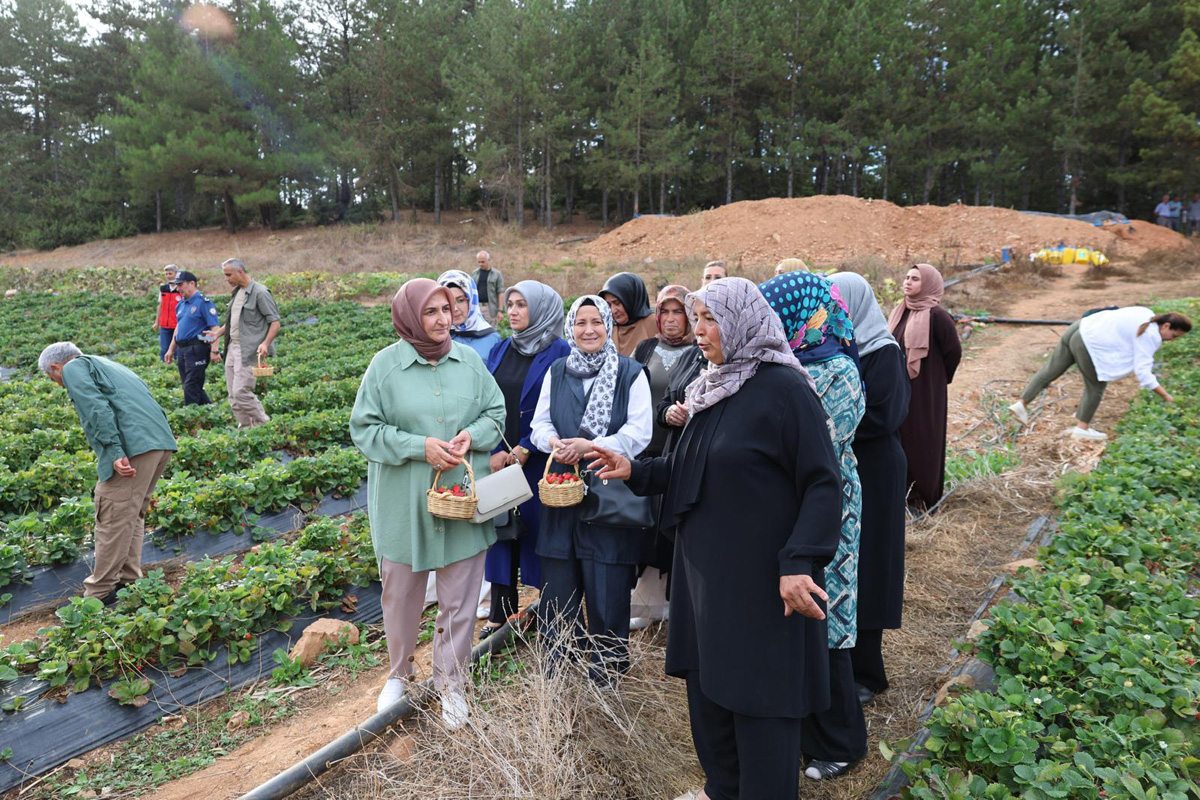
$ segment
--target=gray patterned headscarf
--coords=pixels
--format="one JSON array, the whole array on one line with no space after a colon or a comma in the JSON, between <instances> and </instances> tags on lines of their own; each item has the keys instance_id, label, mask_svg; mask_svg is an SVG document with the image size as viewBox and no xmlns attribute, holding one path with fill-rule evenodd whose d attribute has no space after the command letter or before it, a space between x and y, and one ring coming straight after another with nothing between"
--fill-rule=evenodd
<instances>
[{"instance_id":1,"label":"gray patterned headscarf","mask_svg":"<svg viewBox=\"0 0 1200 800\"><path fill-rule=\"evenodd\" d=\"M571 349L566 361L566 371L573 376L580 378L596 378L591 389L580 425L580 434L590 439L607 434L611 419L619 361L619 357L612 337L613 325L612 315L607 302L596 295L583 295L575 301L566 316L564 332ZM595 353L585 353L574 340L573 327L579 308L589 301L598 310L607 332L607 338L602 349Z\"/></svg>"},{"instance_id":2,"label":"gray patterned headscarf","mask_svg":"<svg viewBox=\"0 0 1200 800\"><path fill-rule=\"evenodd\" d=\"M709 364L686 389L686 398L689 414L694 414L735 394L756 372L761 363L776 363L795 369L815 389L814 381L793 355L779 319L755 284L744 278L733 277L716 280L688 295L686 306L694 328L696 323L695 302L699 299L711 312L719 329L724 362L719 365Z\"/></svg>"},{"instance_id":3,"label":"gray patterned headscarf","mask_svg":"<svg viewBox=\"0 0 1200 800\"><path fill-rule=\"evenodd\" d=\"M827 277L839 290L843 299L849 308L849 314L854 326L854 337L860 357L867 355L889 345L900 347L888 328L887 320L882 311L868 282L860 274L844 271L831 274Z\"/></svg>"},{"instance_id":4,"label":"gray patterned headscarf","mask_svg":"<svg viewBox=\"0 0 1200 800\"><path fill-rule=\"evenodd\" d=\"M513 345L522 355L532 356L546 349L557 337L564 323L563 301L557 292L545 284L531 280L523 280L508 288L504 293L502 301L506 308L510 292L517 292L525 299L528 308L529 324L523 331L513 331Z\"/></svg>"}]
</instances>

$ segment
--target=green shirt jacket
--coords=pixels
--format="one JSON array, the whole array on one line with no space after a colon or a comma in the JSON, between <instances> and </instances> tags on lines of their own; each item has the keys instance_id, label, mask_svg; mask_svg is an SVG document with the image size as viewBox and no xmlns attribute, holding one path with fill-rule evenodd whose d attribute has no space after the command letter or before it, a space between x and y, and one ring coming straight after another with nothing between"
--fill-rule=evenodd
<instances>
[{"instance_id":1,"label":"green shirt jacket","mask_svg":"<svg viewBox=\"0 0 1200 800\"><path fill-rule=\"evenodd\" d=\"M278 308L269 290L264 285L253 280L245 290L239 287L233 289L228 307L223 346L227 358L230 344L230 330L232 326L231 310L238 293L244 290L247 296L241 312L239 328L240 353L244 364L253 364L257 362L257 348L265 340L270 324L280 320ZM267 356L273 356L275 352L273 341L268 349Z\"/></svg>"},{"instance_id":2,"label":"green shirt jacket","mask_svg":"<svg viewBox=\"0 0 1200 800\"><path fill-rule=\"evenodd\" d=\"M63 384L81 422L87 441L96 454L98 479L102 483L114 476L113 462L123 457L131 457L155 450L176 451L177 445L164 411L153 398L146 384L133 372L124 366L102 357L83 355L70 360L62 369Z\"/></svg>"},{"instance_id":3,"label":"green shirt jacket","mask_svg":"<svg viewBox=\"0 0 1200 800\"><path fill-rule=\"evenodd\" d=\"M506 412L502 393L478 354L465 345L453 343L450 352L434 364L427 363L408 342L402 340L379 351L370 363L358 391L350 421L351 440L368 459L368 507L375 557L408 565L417 572L435 569L473 556L487 549L496 539L494 524L434 518L426 508L426 493L432 484L435 471L425 459L425 439L432 436L447 442L464 429L471 435L470 459L475 474L480 478L490 474L489 455L499 442ZM441 486L465 483L465 469L460 466L442 475Z\"/></svg>"}]
</instances>

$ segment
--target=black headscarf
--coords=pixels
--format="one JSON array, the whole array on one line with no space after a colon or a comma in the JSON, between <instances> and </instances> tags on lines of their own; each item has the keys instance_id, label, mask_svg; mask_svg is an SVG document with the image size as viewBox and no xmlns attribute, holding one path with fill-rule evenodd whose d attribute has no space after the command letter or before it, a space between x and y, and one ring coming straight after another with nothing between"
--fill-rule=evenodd
<instances>
[{"instance_id":1,"label":"black headscarf","mask_svg":"<svg viewBox=\"0 0 1200 800\"><path fill-rule=\"evenodd\" d=\"M624 325L632 325L650 315L652 311L650 307L646 285L640 277L632 273L623 272L613 275L608 279L599 293L602 297L606 294L612 294L621 302L628 316L628 320Z\"/></svg>"}]
</instances>

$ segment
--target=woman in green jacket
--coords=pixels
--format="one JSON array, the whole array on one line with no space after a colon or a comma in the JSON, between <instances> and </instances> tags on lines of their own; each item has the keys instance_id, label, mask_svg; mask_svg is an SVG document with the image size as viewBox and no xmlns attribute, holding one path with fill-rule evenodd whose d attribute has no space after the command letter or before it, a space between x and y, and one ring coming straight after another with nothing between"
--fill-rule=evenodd
<instances>
[{"instance_id":1,"label":"woman in green jacket","mask_svg":"<svg viewBox=\"0 0 1200 800\"><path fill-rule=\"evenodd\" d=\"M421 618L428 572L436 571L439 602L433 660L435 684L441 694L443 718L449 728L461 727L468 710L459 688L464 680L462 665L469 659L474 629L474 614L482 581L486 549L495 541L494 524L441 519L428 513L425 496L436 470L443 470L442 485L465 482L463 460L467 457L479 478L490 473L489 454L498 442L505 415L503 395L476 352L450 340L452 298L445 288L423 277L405 283L392 301L392 322L401 340L375 354L358 391L350 423L351 439L368 459L368 504L372 541L381 572L383 616L392 670L377 702L380 712L398 701L409 676Z\"/></svg>"}]
</instances>

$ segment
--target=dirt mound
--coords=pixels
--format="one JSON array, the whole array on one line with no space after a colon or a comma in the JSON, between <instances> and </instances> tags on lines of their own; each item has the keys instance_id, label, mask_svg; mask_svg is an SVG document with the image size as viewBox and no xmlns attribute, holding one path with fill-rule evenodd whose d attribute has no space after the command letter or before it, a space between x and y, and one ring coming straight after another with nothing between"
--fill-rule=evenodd
<instances>
[{"instance_id":1,"label":"dirt mound","mask_svg":"<svg viewBox=\"0 0 1200 800\"><path fill-rule=\"evenodd\" d=\"M1133 258L1152 250L1169 250L1186 247L1186 237L1146 221L1101 228L1082 221L1019 213L1009 209L957 205L901 207L885 201L839 196L799 198L739 202L680 218L640 217L596 239L586 247L588 254L599 261L638 261L695 257L728 259L748 265L773 264L785 257L798 256L819 264L836 264L850 259L874 256L903 263L925 261L939 265L995 260L1006 245L1023 254L1058 243L1102 249L1111 258Z\"/></svg>"}]
</instances>

